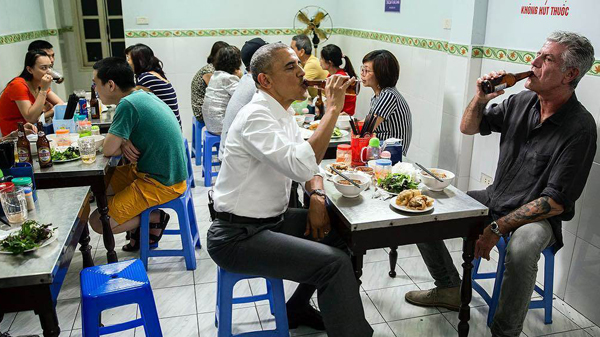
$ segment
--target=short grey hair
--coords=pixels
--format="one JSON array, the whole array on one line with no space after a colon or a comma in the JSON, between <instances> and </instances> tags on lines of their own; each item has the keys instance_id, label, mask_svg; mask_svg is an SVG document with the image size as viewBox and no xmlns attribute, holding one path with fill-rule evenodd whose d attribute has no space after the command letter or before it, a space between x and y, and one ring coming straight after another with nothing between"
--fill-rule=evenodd
<instances>
[{"instance_id":1,"label":"short grey hair","mask_svg":"<svg viewBox=\"0 0 600 337\"><path fill-rule=\"evenodd\" d=\"M272 64L275 60L274 56L275 52L281 49L290 49L289 46L280 42L265 45L259 48L254 54L251 60L250 65L250 69L253 78L257 86L259 85L258 76L261 73L267 73L272 69Z\"/></svg>"},{"instance_id":2,"label":"short grey hair","mask_svg":"<svg viewBox=\"0 0 600 337\"><path fill-rule=\"evenodd\" d=\"M307 55L311 55L313 50L312 42L308 36L303 34L293 36L292 40L296 42L296 48L299 50L304 50Z\"/></svg>"},{"instance_id":3,"label":"short grey hair","mask_svg":"<svg viewBox=\"0 0 600 337\"><path fill-rule=\"evenodd\" d=\"M594 53L594 49L589 40L585 37L577 33L564 31L554 31L547 39L547 41L558 43L566 47L566 49L561 56L563 63L561 67L561 71L564 72L571 68L577 68L579 72L578 76L572 81L569 83L574 90L579 82L592 66L595 60Z\"/></svg>"}]
</instances>

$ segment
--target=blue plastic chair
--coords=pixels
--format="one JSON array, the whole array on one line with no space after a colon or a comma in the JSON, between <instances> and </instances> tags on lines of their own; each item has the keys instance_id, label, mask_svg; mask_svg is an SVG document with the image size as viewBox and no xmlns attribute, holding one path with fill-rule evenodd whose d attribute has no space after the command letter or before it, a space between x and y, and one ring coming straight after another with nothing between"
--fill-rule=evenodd
<instances>
[{"instance_id":1,"label":"blue plastic chair","mask_svg":"<svg viewBox=\"0 0 600 337\"><path fill-rule=\"evenodd\" d=\"M221 164L219 160L213 161L213 156L218 155L220 143L221 135L215 135L205 130L203 134L204 136L204 140L202 153L203 161L202 168L204 179L204 185L207 187L212 185L212 178L217 176L218 172L212 172L212 166L220 166ZM212 149L216 147L216 151Z\"/></svg>"},{"instance_id":2,"label":"blue plastic chair","mask_svg":"<svg viewBox=\"0 0 600 337\"><path fill-rule=\"evenodd\" d=\"M510 238L503 238L498 241L497 246L499 253L499 257L498 266L496 272L484 273L478 273L478 268L482 259L475 259L473 263L474 266L472 274L473 283L472 288L480 294L489 307L487 322L488 327L491 326L498 304L505 269L504 262L505 264L506 248ZM543 308L545 311L544 324L552 324L552 312L554 265L555 248L551 246L542 251L544 258L544 288L542 289L536 285L534 289L538 294L542 296L542 300L531 300L529 307L531 309ZM481 279L495 279L493 292L491 297L476 280Z\"/></svg>"},{"instance_id":3,"label":"blue plastic chair","mask_svg":"<svg viewBox=\"0 0 600 337\"><path fill-rule=\"evenodd\" d=\"M191 160L191 159L188 142L184 137L185 152L186 150L187 160L187 166L188 176L187 183L191 188L195 188L195 182Z\"/></svg>"},{"instance_id":4,"label":"blue plastic chair","mask_svg":"<svg viewBox=\"0 0 600 337\"><path fill-rule=\"evenodd\" d=\"M110 264L87 268L80 272L82 307L82 331L84 337L93 337L128 330L143 325L147 337L163 337L151 286L143 265L140 260L134 259ZM137 304L140 310L141 317L132 321L101 327L99 319L102 311L126 305Z\"/></svg>"},{"instance_id":5,"label":"blue plastic chair","mask_svg":"<svg viewBox=\"0 0 600 337\"><path fill-rule=\"evenodd\" d=\"M202 151L203 146L202 137L202 131L206 123L198 121L193 115L192 134L192 152L191 154L192 158L195 158L195 165L197 166L201 165Z\"/></svg>"},{"instance_id":6,"label":"blue plastic chair","mask_svg":"<svg viewBox=\"0 0 600 337\"><path fill-rule=\"evenodd\" d=\"M234 273L230 272L218 267L217 296L215 318L215 325L218 329L218 337L250 336L257 337L289 337L289 332L283 283L281 279L266 278L267 293L259 295L234 298L233 295L234 286L238 281L246 279L259 278L259 276L253 276ZM269 301L271 313L275 316L276 330L257 331L235 335L232 334L232 310L233 304L257 302L258 301L267 300Z\"/></svg>"}]
</instances>

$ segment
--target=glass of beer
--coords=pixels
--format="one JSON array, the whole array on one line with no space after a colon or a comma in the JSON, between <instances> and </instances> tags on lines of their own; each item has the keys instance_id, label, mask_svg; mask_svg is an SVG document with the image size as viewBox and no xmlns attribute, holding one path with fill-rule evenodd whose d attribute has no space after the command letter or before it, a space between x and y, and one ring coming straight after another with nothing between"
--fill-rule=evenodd
<instances>
[{"instance_id":1,"label":"glass of beer","mask_svg":"<svg viewBox=\"0 0 600 337\"><path fill-rule=\"evenodd\" d=\"M54 81L58 84L60 84L64 82L64 76L60 73L57 71L51 68L49 74L53 77L53 81Z\"/></svg>"},{"instance_id":2,"label":"glass of beer","mask_svg":"<svg viewBox=\"0 0 600 337\"><path fill-rule=\"evenodd\" d=\"M306 86L316 88L320 90L325 90L326 80L310 80L304 79L304 83ZM344 94L351 96L357 96L360 90L360 82L358 79L354 79L357 81L352 85L351 85L346 89L346 93ZM350 78L346 79L350 81Z\"/></svg>"},{"instance_id":3,"label":"glass of beer","mask_svg":"<svg viewBox=\"0 0 600 337\"><path fill-rule=\"evenodd\" d=\"M79 138L78 143L80 155L83 163L87 164L91 164L95 162L96 158L96 152L95 141L94 137L89 136L85 137Z\"/></svg>"}]
</instances>

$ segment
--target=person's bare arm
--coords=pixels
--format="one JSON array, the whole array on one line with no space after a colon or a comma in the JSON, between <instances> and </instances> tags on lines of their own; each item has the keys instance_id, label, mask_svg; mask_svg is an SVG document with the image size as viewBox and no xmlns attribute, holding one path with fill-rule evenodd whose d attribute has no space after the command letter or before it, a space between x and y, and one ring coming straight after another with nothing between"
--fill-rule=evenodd
<instances>
[{"instance_id":1,"label":"person's bare arm","mask_svg":"<svg viewBox=\"0 0 600 337\"><path fill-rule=\"evenodd\" d=\"M312 234L313 238L319 240L324 238L329 233L331 226L329 216L327 211L325 197L314 194L310 197L310 202L306 228L304 235L307 236ZM324 189L322 176L315 175L312 180L306 182L305 187L308 194L317 189Z\"/></svg>"},{"instance_id":2,"label":"person's bare arm","mask_svg":"<svg viewBox=\"0 0 600 337\"><path fill-rule=\"evenodd\" d=\"M499 71L498 73L494 72L484 75L476 81L476 93L471 101L465 110L461 120L460 129L461 133L468 135L473 135L479 133L480 124L483 117L483 113L486 107L488 102L494 98L504 94L504 90L486 95L481 89L481 83L482 81L498 77L505 74L505 71Z\"/></svg>"},{"instance_id":3,"label":"person's bare arm","mask_svg":"<svg viewBox=\"0 0 600 337\"><path fill-rule=\"evenodd\" d=\"M207 85L208 85L213 74L214 73L207 73L209 74L204 74L202 77L202 78Z\"/></svg>"},{"instance_id":4,"label":"person's bare arm","mask_svg":"<svg viewBox=\"0 0 600 337\"><path fill-rule=\"evenodd\" d=\"M104 141L103 146L103 152L104 156L108 157L113 156L117 156L122 154L121 147L124 141L124 139L115 135L108 133Z\"/></svg>"}]
</instances>

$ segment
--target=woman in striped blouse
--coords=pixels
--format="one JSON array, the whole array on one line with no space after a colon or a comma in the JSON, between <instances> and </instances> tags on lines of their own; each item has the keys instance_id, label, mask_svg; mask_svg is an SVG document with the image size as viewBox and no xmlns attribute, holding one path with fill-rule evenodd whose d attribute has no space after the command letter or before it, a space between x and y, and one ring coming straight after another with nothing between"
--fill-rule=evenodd
<instances>
[{"instance_id":1,"label":"woman in striped blouse","mask_svg":"<svg viewBox=\"0 0 600 337\"><path fill-rule=\"evenodd\" d=\"M128 62L134 71L136 83L136 89L140 89L151 92L154 94L171 108L181 128L181 122L178 105L177 96L172 84L168 81L162 68L162 63L154 54L151 48L143 44L136 44L127 48L125 52Z\"/></svg>"},{"instance_id":2,"label":"woman in striped blouse","mask_svg":"<svg viewBox=\"0 0 600 337\"><path fill-rule=\"evenodd\" d=\"M410 109L406 101L395 87L399 77L400 69L398 61L392 53L386 50L376 50L367 54L363 59L361 69L361 81L364 86L372 88L375 94L371 100L370 111L366 119L376 118L375 123L374 131L379 139L383 141L389 138L396 138L402 140L403 148L403 154L406 155L410 144L412 133L412 120Z\"/></svg>"}]
</instances>

